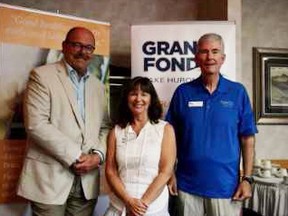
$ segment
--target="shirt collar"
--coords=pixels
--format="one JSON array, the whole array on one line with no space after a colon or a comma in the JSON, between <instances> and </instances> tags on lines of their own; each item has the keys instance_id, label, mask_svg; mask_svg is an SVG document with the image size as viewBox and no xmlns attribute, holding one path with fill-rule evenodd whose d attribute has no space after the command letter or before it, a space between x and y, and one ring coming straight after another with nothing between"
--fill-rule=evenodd
<instances>
[{"instance_id":1,"label":"shirt collar","mask_svg":"<svg viewBox=\"0 0 288 216\"><path fill-rule=\"evenodd\" d=\"M77 77L79 77L78 74L75 69L73 69L64 59L64 63L66 67L69 77L71 77L73 73L77 75ZM83 77L84 81L85 80L89 77L91 73L89 69L88 68L84 76Z\"/></svg>"},{"instance_id":2,"label":"shirt collar","mask_svg":"<svg viewBox=\"0 0 288 216\"><path fill-rule=\"evenodd\" d=\"M229 91L228 84L227 86L227 81L220 73L219 80L217 88L218 91L224 93Z\"/></svg>"},{"instance_id":3,"label":"shirt collar","mask_svg":"<svg viewBox=\"0 0 288 216\"><path fill-rule=\"evenodd\" d=\"M223 93L229 91L228 86L226 84L226 80L220 73L219 78L219 79L217 87L215 91L217 92L221 92ZM201 75L196 79L196 83L203 88L206 89L204 85L203 84L202 80Z\"/></svg>"}]
</instances>

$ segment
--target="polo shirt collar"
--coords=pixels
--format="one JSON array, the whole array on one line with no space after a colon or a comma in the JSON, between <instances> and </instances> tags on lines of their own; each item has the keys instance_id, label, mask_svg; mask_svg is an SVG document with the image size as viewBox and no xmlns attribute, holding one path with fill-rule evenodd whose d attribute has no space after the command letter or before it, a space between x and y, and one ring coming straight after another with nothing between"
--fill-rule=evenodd
<instances>
[{"instance_id":1,"label":"polo shirt collar","mask_svg":"<svg viewBox=\"0 0 288 216\"><path fill-rule=\"evenodd\" d=\"M217 87L215 91L218 92L224 93L228 91L229 91L228 86L226 84L226 80L223 76L223 75L220 74L219 77L219 79ZM202 78L201 74L195 81L198 85L198 86L203 88L206 89L204 85L203 86Z\"/></svg>"},{"instance_id":2,"label":"polo shirt collar","mask_svg":"<svg viewBox=\"0 0 288 216\"><path fill-rule=\"evenodd\" d=\"M226 80L220 73L218 85L216 90L222 93L224 93L228 91L229 91L228 87L226 83Z\"/></svg>"}]
</instances>

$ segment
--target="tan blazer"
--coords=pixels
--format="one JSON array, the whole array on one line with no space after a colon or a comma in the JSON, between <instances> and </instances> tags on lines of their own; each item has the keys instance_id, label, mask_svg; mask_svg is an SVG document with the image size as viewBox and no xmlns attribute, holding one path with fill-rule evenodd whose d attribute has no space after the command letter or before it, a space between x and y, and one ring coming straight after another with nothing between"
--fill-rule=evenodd
<instances>
[{"instance_id":1,"label":"tan blazer","mask_svg":"<svg viewBox=\"0 0 288 216\"><path fill-rule=\"evenodd\" d=\"M74 89L63 62L47 65L37 68L31 72L27 86L25 97L24 109L25 117L25 125L28 135L28 149L19 183L18 194L30 200L48 204L62 204L66 201L73 183L74 175L68 168L78 157L80 152L87 153L92 148L100 150L105 157L106 151L106 138L109 128L109 124L105 94L105 86L91 74L85 84L85 123L78 108ZM88 199L96 198L99 193L99 170L96 169L81 177L82 184L85 196Z\"/></svg>"}]
</instances>

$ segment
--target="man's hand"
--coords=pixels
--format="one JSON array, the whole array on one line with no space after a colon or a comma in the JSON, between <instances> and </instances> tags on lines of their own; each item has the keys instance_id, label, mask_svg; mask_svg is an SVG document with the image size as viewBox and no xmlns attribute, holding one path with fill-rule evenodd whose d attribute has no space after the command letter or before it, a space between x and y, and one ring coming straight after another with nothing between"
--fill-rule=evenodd
<instances>
[{"instance_id":1,"label":"man's hand","mask_svg":"<svg viewBox=\"0 0 288 216\"><path fill-rule=\"evenodd\" d=\"M79 175L83 175L94 169L98 168L100 164L100 158L98 154L82 154L78 160L72 165L72 169L75 174Z\"/></svg>"},{"instance_id":2,"label":"man's hand","mask_svg":"<svg viewBox=\"0 0 288 216\"><path fill-rule=\"evenodd\" d=\"M173 173L169 180L167 184L168 186L169 191L171 195L176 196L178 195L177 185L177 181L176 178L175 173Z\"/></svg>"},{"instance_id":3,"label":"man's hand","mask_svg":"<svg viewBox=\"0 0 288 216\"><path fill-rule=\"evenodd\" d=\"M246 199L251 197L252 196L251 187L250 183L246 181L242 181L238 186L237 190L232 199L236 201L242 201Z\"/></svg>"}]
</instances>

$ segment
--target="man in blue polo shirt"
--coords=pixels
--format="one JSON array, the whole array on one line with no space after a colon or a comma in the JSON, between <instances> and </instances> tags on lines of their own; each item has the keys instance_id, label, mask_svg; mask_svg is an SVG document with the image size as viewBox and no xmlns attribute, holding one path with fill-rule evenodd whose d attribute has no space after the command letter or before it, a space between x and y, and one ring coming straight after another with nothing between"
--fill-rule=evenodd
<instances>
[{"instance_id":1,"label":"man in blue polo shirt","mask_svg":"<svg viewBox=\"0 0 288 216\"><path fill-rule=\"evenodd\" d=\"M178 207L179 215L188 216L192 215L197 216L239 216L241 209L241 201L247 198L251 197L251 190L253 161L255 140L254 136L257 132L249 99L247 92L242 84L230 81L223 77L220 73L220 69L225 60L224 43L221 35L210 33L202 36L198 42L196 57L196 61L201 70L201 76L191 82L180 85L176 90L173 96L166 118L174 127L176 132L178 161L176 174L179 199ZM241 152L243 163L243 175L240 179L240 166Z\"/></svg>"}]
</instances>

